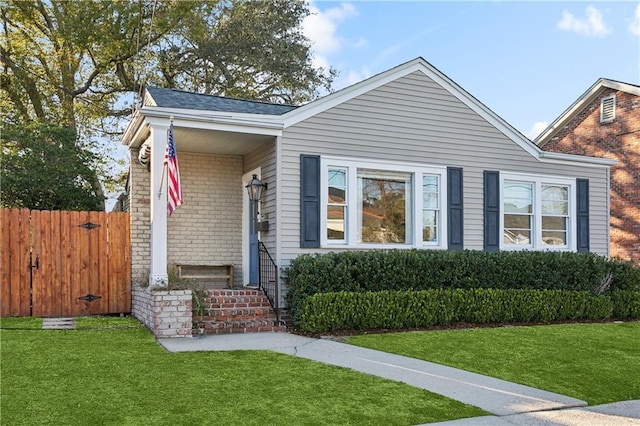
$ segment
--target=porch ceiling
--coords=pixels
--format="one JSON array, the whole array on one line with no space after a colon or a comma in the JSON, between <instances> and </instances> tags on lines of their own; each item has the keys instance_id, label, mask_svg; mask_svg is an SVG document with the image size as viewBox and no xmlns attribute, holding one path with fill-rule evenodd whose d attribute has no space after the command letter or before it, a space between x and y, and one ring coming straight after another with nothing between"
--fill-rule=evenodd
<instances>
[{"instance_id":1,"label":"porch ceiling","mask_svg":"<svg viewBox=\"0 0 640 426\"><path fill-rule=\"evenodd\" d=\"M174 127L174 133L177 151L213 154L234 155L244 155L276 138L273 136L224 131Z\"/></svg>"}]
</instances>

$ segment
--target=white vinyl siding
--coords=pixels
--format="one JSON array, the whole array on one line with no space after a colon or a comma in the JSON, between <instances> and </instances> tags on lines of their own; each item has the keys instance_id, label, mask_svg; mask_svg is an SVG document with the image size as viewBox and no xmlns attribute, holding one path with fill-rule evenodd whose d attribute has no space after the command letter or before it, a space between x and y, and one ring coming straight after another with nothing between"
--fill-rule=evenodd
<instances>
[{"instance_id":1,"label":"white vinyl siding","mask_svg":"<svg viewBox=\"0 0 640 426\"><path fill-rule=\"evenodd\" d=\"M483 250L483 170L492 170L551 175L570 178L581 177L590 180L590 223L591 251L607 256L608 226L608 168L581 165L577 163L541 161L531 155L423 73L416 72L384 85L283 130L282 142L281 234L282 266L302 253L336 251L337 247L325 249L300 249L300 154L306 154L355 159L365 158L388 163L409 163L419 166L460 167L464 169L464 248Z\"/></svg>"}]
</instances>

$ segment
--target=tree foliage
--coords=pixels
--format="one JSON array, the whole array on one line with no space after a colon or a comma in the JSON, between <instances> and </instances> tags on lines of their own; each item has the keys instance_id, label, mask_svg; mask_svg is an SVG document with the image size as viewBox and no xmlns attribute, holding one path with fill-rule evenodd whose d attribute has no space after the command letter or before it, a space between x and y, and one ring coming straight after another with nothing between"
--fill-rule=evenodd
<instances>
[{"instance_id":1,"label":"tree foliage","mask_svg":"<svg viewBox=\"0 0 640 426\"><path fill-rule=\"evenodd\" d=\"M78 145L75 129L40 124L22 125L4 124L1 129L2 133L2 160L0 164L0 187L2 191L0 206L8 208L26 208L38 210L103 210L102 194L94 188L95 173L90 166L95 160L95 155Z\"/></svg>"},{"instance_id":2,"label":"tree foliage","mask_svg":"<svg viewBox=\"0 0 640 426\"><path fill-rule=\"evenodd\" d=\"M53 120L62 126L91 128L97 119L129 115L131 105L122 105L122 95L139 92L142 83L205 93L267 101L299 104L317 98L319 89L330 89L334 70L315 69L311 63L310 41L301 32L301 22L309 12L304 2L296 0L228 1L48 1L3 1L1 13L3 41L0 45L2 96L2 106L13 120Z\"/></svg>"},{"instance_id":3,"label":"tree foliage","mask_svg":"<svg viewBox=\"0 0 640 426\"><path fill-rule=\"evenodd\" d=\"M138 0L106 1L11 0L2 2L0 8L0 105L6 121L13 123L37 121L75 129L86 146L97 139L111 136L114 145L122 130L122 119L132 113L133 93L141 93L141 87L146 84L212 94L281 103L301 104L318 97L320 90L330 90L335 71L314 68L311 59L310 43L301 30L302 21L309 13L307 4L300 0L220 1ZM101 154L101 160L97 163L103 179L116 177L118 171L109 166L108 145L92 148Z\"/></svg>"}]
</instances>

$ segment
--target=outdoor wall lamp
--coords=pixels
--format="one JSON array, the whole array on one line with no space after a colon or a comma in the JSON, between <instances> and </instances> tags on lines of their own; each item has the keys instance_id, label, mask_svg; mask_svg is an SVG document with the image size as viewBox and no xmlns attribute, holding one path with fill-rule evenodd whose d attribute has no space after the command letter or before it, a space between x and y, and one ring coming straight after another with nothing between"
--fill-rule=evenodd
<instances>
[{"instance_id":1,"label":"outdoor wall lamp","mask_svg":"<svg viewBox=\"0 0 640 426\"><path fill-rule=\"evenodd\" d=\"M254 214L253 220L255 224L255 231L267 231L269 228L269 221L258 222L257 218L258 212L258 204L262 197L264 191L267 187L267 184L262 182L258 179L256 174L253 174L251 181L246 185L247 191L249 196L249 200L254 204L253 214Z\"/></svg>"}]
</instances>

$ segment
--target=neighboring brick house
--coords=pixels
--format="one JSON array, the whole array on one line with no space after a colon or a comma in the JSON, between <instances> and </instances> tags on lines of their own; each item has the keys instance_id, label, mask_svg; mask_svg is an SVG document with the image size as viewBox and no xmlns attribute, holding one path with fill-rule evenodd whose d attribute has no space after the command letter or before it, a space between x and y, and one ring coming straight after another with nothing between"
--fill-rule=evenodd
<instances>
[{"instance_id":1,"label":"neighboring brick house","mask_svg":"<svg viewBox=\"0 0 640 426\"><path fill-rule=\"evenodd\" d=\"M633 261L640 265L640 86L606 79L599 79L563 113L535 140L536 144L544 150L562 153L601 157L617 160L617 165L611 167L610 184L610 256Z\"/></svg>"}]
</instances>

